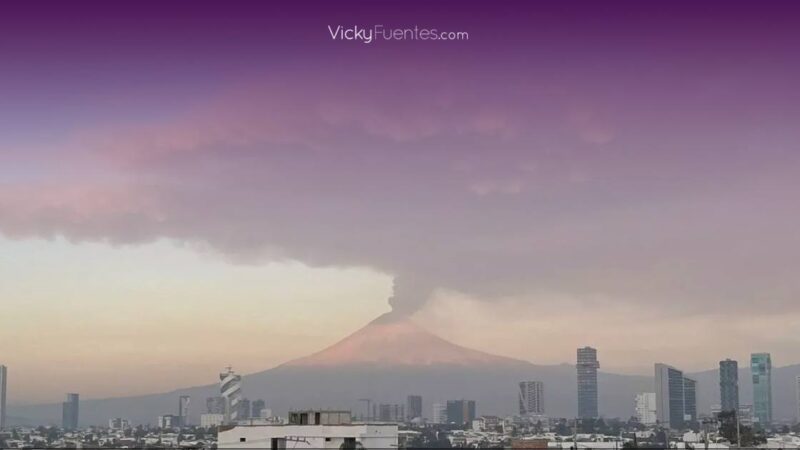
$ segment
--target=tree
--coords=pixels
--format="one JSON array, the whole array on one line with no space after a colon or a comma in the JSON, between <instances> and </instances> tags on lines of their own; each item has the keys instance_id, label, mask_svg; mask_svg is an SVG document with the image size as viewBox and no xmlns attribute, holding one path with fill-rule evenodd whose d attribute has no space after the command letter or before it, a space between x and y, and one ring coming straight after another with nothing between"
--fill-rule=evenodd
<instances>
[{"instance_id":1,"label":"tree","mask_svg":"<svg viewBox=\"0 0 800 450\"><path fill-rule=\"evenodd\" d=\"M719 413L718 417L719 423L719 433L731 443L736 443L737 437L737 419L735 411L724 411ZM766 442L766 436L762 430L754 430L753 427L739 424L739 435L741 439L740 447L753 447Z\"/></svg>"}]
</instances>

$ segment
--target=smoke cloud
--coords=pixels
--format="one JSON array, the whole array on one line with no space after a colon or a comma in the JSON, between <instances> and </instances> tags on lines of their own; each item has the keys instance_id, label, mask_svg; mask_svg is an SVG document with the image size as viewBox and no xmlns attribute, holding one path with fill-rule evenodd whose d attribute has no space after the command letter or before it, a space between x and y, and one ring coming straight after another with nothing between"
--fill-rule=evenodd
<instances>
[{"instance_id":1,"label":"smoke cloud","mask_svg":"<svg viewBox=\"0 0 800 450\"><path fill-rule=\"evenodd\" d=\"M311 266L366 266L397 276L390 306L399 313L412 314L440 289L464 292L483 301L557 291L588 302L599 296L621 303L644 304L676 314L751 310L780 311L796 308L799 239L795 239L800 213L796 199L800 165L789 144L800 141L799 133L780 127L782 116L771 122L769 105L784 101L782 92L770 91L741 109L735 94L723 95L710 107L699 93L720 83L698 79L694 86L672 85L658 74L625 80L624 92L594 92L598 79L619 87L618 73L577 69L568 80L558 61L551 61L549 73L537 67L519 67L512 78L496 71L458 78L445 68L423 77L409 72L373 69L367 85L344 72L328 73L324 81L288 71L228 91L198 106L153 123L133 121L80 130L59 143L49 166L37 166L35 175L6 180L0 190L0 231L11 237L67 236L70 240L138 243L164 238L212 248L239 264L293 259ZM750 110L763 111L761 128L752 129ZM72 176L44 176L63 163Z\"/></svg>"}]
</instances>

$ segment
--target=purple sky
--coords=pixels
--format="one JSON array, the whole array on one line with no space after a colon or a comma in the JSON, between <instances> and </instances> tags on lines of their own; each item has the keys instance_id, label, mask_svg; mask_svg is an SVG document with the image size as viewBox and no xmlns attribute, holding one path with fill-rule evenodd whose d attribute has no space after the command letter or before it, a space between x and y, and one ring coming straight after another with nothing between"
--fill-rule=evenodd
<instances>
[{"instance_id":1,"label":"purple sky","mask_svg":"<svg viewBox=\"0 0 800 450\"><path fill-rule=\"evenodd\" d=\"M642 306L659 318L713 315L718 322L749 314L796 317L798 310L799 201L800 81L798 6L789 2L360 2L210 3L190 2L31 2L6 5L0 19L0 232L12 239L62 235L71 240L139 244L163 238L210 246L235 263L296 260L313 267L368 267L397 278L394 308L415 313L435 290L457 292L490 304L501 299L537 306L542 291L565 294L589 311ZM347 42L331 40L326 26L375 26L468 31L468 42ZM797 348L789 329L771 344Z\"/></svg>"}]
</instances>

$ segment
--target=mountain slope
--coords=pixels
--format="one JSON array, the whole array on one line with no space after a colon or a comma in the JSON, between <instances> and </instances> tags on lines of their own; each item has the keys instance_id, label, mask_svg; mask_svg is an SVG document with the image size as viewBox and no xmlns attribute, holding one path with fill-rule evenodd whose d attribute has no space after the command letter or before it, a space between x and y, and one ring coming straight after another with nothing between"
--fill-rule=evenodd
<instances>
[{"instance_id":1,"label":"mountain slope","mask_svg":"<svg viewBox=\"0 0 800 450\"><path fill-rule=\"evenodd\" d=\"M513 365L526 364L522 361L498 356L456 345L429 332L406 317L386 313L364 327L333 345L321 351L306 357L291 361L285 366L302 367L327 367L363 364L375 364L387 366L428 366L438 364L469 366L494 364L501 365Z\"/></svg>"},{"instance_id":2,"label":"mountain slope","mask_svg":"<svg viewBox=\"0 0 800 450\"><path fill-rule=\"evenodd\" d=\"M407 319L386 314L337 343L319 352L270 369L243 377L243 394L250 399L263 398L276 414L285 414L289 409L318 407L351 409L356 415L363 413L363 405L357 399L368 398L377 403L403 403L408 394L423 395L423 414L430 418L432 402L464 398L477 400L477 414L513 414L517 408L517 382L524 380L539 380L545 383L545 409L548 416L573 417L577 408L575 367L571 365L538 365L473 350L453 344L423 329ZM212 384L144 396L81 401L81 425L105 424L111 417L124 417L136 423L155 423L158 415L174 413L179 395L188 395L192 398L190 412L194 424L205 409L205 398L218 395L218 384ZM600 413L607 417L631 417L634 399L636 393L654 390L652 377L621 375L601 372L598 377ZM800 373L800 365L773 369L776 418L794 417L793 378ZM61 404L10 407L9 415L27 423L60 424ZM713 370L692 375L698 379L698 406L701 412L709 411L710 404L718 402L717 372ZM741 369L740 376L742 402L746 404L751 395L748 369Z\"/></svg>"}]
</instances>

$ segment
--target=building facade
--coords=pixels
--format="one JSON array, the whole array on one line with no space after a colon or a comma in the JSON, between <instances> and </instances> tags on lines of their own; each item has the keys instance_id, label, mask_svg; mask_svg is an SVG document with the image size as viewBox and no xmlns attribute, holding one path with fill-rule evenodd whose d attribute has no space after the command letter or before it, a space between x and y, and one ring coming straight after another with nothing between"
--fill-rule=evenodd
<instances>
[{"instance_id":1,"label":"building facade","mask_svg":"<svg viewBox=\"0 0 800 450\"><path fill-rule=\"evenodd\" d=\"M524 381L519 383L519 413L521 416L538 415L543 415L545 411L544 402L544 383L540 381Z\"/></svg>"},{"instance_id":2,"label":"building facade","mask_svg":"<svg viewBox=\"0 0 800 450\"><path fill-rule=\"evenodd\" d=\"M224 414L214 413L209 413L207 414L202 414L200 418L200 423L201 427L205 428L216 427L222 425L224 421Z\"/></svg>"},{"instance_id":3,"label":"building facade","mask_svg":"<svg viewBox=\"0 0 800 450\"><path fill-rule=\"evenodd\" d=\"M739 392L738 369L738 361L727 359L719 362L719 378L721 410L727 412L739 410Z\"/></svg>"},{"instance_id":4,"label":"building facade","mask_svg":"<svg viewBox=\"0 0 800 450\"><path fill-rule=\"evenodd\" d=\"M379 404L378 413L378 420L384 422L403 422L405 415L405 406L400 404Z\"/></svg>"},{"instance_id":5,"label":"building facade","mask_svg":"<svg viewBox=\"0 0 800 450\"><path fill-rule=\"evenodd\" d=\"M157 423L158 427L162 429L169 429L178 428L180 425L180 416L175 415L171 414L158 416Z\"/></svg>"},{"instance_id":6,"label":"building facade","mask_svg":"<svg viewBox=\"0 0 800 450\"><path fill-rule=\"evenodd\" d=\"M799 424L800 422L800 375L798 375L795 380L796 400L796 419Z\"/></svg>"},{"instance_id":7,"label":"building facade","mask_svg":"<svg viewBox=\"0 0 800 450\"><path fill-rule=\"evenodd\" d=\"M225 409L224 414L226 423L234 423L239 419L240 407L239 405L242 399L242 391L241 376L235 373L230 366L225 372L220 373L220 387L221 395L225 400Z\"/></svg>"},{"instance_id":8,"label":"building facade","mask_svg":"<svg viewBox=\"0 0 800 450\"><path fill-rule=\"evenodd\" d=\"M697 381L689 377L685 376L683 377L684 383L684 421L694 422L698 419L697 410Z\"/></svg>"},{"instance_id":9,"label":"building facade","mask_svg":"<svg viewBox=\"0 0 800 450\"><path fill-rule=\"evenodd\" d=\"M465 400L452 400L447 402L446 411L447 422L450 423L460 424L471 423L476 417L476 403L472 400Z\"/></svg>"},{"instance_id":10,"label":"building facade","mask_svg":"<svg viewBox=\"0 0 800 450\"><path fill-rule=\"evenodd\" d=\"M262 399L257 399L252 402L251 411L251 417L256 418L262 418L266 408L266 402Z\"/></svg>"},{"instance_id":11,"label":"building facade","mask_svg":"<svg viewBox=\"0 0 800 450\"><path fill-rule=\"evenodd\" d=\"M771 355L768 353L753 353L751 356L751 369L753 389L753 403L755 420L762 426L768 426L772 421L772 372Z\"/></svg>"},{"instance_id":12,"label":"building facade","mask_svg":"<svg viewBox=\"0 0 800 450\"><path fill-rule=\"evenodd\" d=\"M79 394L75 393L70 393L66 395L66 401L62 403L62 427L66 430L74 430L78 429L79 417Z\"/></svg>"},{"instance_id":13,"label":"building facade","mask_svg":"<svg viewBox=\"0 0 800 450\"><path fill-rule=\"evenodd\" d=\"M416 418L422 418L423 415L422 410L422 397L418 395L409 395L407 398L406 407L407 419L412 420Z\"/></svg>"},{"instance_id":14,"label":"building facade","mask_svg":"<svg viewBox=\"0 0 800 450\"><path fill-rule=\"evenodd\" d=\"M224 415L225 411L225 399L220 396L215 397L211 397L207 398L206 403L206 412L209 414L220 414Z\"/></svg>"},{"instance_id":15,"label":"building facade","mask_svg":"<svg viewBox=\"0 0 800 450\"><path fill-rule=\"evenodd\" d=\"M656 393L652 392L648 392L646 393L641 393L636 395L635 402L635 415L640 424L652 425L657 423Z\"/></svg>"},{"instance_id":16,"label":"building facade","mask_svg":"<svg viewBox=\"0 0 800 450\"><path fill-rule=\"evenodd\" d=\"M7 424L6 422L7 418L7 384L8 370L5 365L0 365L0 430L6 429Z\"/></svg>"},{"instance_id":17,"label":"building facade","mask_svg":"<svg viewBox=\"0 0 800 450\"><path fill-rule=\"evenodd\" d=\"M108 420L108 428L112 430L119 431L125 430L131 428L130 422L123 418L113 418Z\"/></svg>"},{"instance_id":18,"label":"building facade","mask_svg":"<svg viewBox=\"0 0 800 450\"><path fill-rule=\"evenodd\" d=\"M666 364L658 363L655 366L655 383L657 418L658 422L664 426L670 428L679 429L683 427L685 414L684 405L684 377L682 371Z\"/></svg>"},{"instance_id":19,"label":"building facade","mask_svg":"<svg viewBox=\"0 0 800 450\"><path fill-rule=\"evenodd\" d=\"M446 404L439 402L437 402L432 404L432 422L438 424L444 424L448 422L447 415L447 411Z\"/></svg>"},{"instance_id":20,"label":"building facade","mask_svg":"<svg viewBox=\"0 0 800 450\"><path fill-rule=\"evenodd\" d=\"M599 367L599 363L597 359L597 350L589 346L577 349L577 362L576 366L577 374L578 408L578 418L594 418L599 417L598 408L598 391L597 372Z\"/></svg>"},{"instance_id":21,"label":"building facade","mask_svg":"<svg viewBox=\"0 0 800 450\"><path fill-rule=\"evenodd\" d=\"M398 425L385 423L380 424L362 423L351 423L349 411L304 411L289 413L289 424L237 425L220 429L218 436L218 449L228 448L243 449L251 448L281 450L289 448L296 449L331 449L354 450L358 448L375 449L389 449L398 447Z\"/></svg>"},{"instance_id":22,"label":"building facade","mask_svg":"<svg viewBox=\"0 0 800 450\"><path fill-rule=\"evenodd\" d=\"M189 407L191 399L190 396L183 395L179 397L178 408L178 413L180 425L184 427L189 425Z\"/></svg>"}]
</instances>

